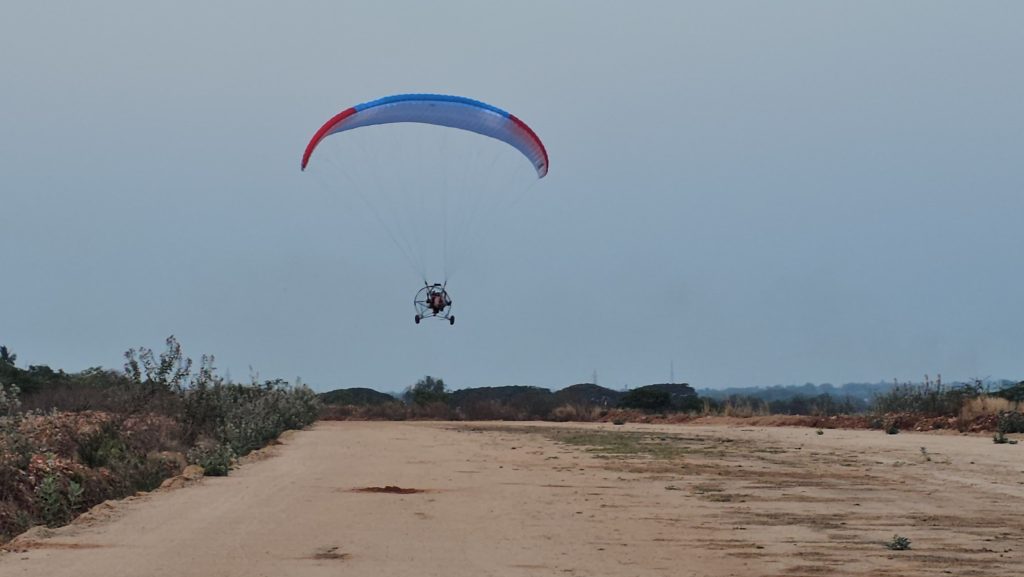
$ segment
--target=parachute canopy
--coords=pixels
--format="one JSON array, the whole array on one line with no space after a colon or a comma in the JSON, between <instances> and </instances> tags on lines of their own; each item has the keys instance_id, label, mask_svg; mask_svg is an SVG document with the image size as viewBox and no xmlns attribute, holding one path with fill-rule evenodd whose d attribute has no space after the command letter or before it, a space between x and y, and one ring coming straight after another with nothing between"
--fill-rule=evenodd
<instances>
[{"instance_id":1,"label":"parachute canopy","mask_svg":"<svg viewBox=\"0 0 1024 577\"><path fill-rule=\"evenodd\" d=\"M519 151L534 165L539 179L548 173L548 157L544 145L530 127L515 116L501 109L476 100L458 96L431 94L401 94L382 98L348 108L327 121L314 135L304 151L301 166L304 171L313 152L321 141L329 135L361 127L382 124L410 122L450 127L473 132L505 142Z\"/></svg>"}]
</instances>

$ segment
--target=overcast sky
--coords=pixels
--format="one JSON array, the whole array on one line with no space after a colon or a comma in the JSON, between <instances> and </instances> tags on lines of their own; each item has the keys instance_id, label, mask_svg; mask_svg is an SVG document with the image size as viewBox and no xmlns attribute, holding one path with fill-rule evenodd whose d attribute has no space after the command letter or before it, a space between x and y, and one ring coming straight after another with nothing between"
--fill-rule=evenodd
<instances>
[{"instance_id":1,"label":"overcast sky","mask_svg":"<svg viewBox=\"0 0 1024 577\"><path fill-rule=\"evenodd\" d=\"M1024 266L1024 74L1024 4L1017 2L379 2L5 2L0 22L0 341L19 355L19 361L77 370L96 365L119 367L123 350L140 345L157 348L173 333L192 357L212 352L235 379L247 379L250 365L264 377L301 378L320 390L352 385L397 390L430 373L455 387L518 384L558 387L591 380L616 388L665 381L674 362L676 380L711 387L782 383L905 380L942 372L944 379L1024 378ZM527 199L491 217L451 284L458 322L413 324L412 295L422 282L346 186L323 187L323 177L299 171L299 158L311 134L329 117L353 104L404 91L468 95L506 109L527 121L547 144L552 171L537 183L510 182L507 192Z\"/></svg>"}]
</instances>

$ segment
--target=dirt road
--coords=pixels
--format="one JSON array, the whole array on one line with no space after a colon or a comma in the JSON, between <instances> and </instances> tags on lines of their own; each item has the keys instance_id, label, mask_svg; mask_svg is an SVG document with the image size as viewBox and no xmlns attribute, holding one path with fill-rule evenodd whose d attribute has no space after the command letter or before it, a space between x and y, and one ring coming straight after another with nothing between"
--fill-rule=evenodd
<instances>
[{"instance_id":1,"label":"dirt road","mask_svg":"<svg viewBox=\"0 0 1024 577\"><path fill-rule=\"evenodd\" d=\"M1024 445L996 445L987 437L881 432L723 426L565 425L557 424L327 422L288 436L263 459L246 464L226 478L208 478L193 486L150 494L96 510L79 522L49 535L28 535L0 558L0 576L316 576L321 575L456 576L825 575L1024 575ZM897 534L911 539L911 550L893 551L884 545ZM391 486L424 491L415 493L358 491Z\"/></svg>"}]
</instances>

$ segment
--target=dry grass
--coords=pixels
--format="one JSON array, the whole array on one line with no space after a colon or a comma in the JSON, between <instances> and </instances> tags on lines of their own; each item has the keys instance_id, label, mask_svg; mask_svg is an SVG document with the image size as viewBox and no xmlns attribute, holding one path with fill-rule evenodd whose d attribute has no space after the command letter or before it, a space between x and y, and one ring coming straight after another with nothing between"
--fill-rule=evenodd
<instances>
[{"instance_id":1,"label":"dry grass","mask_svg":"<svg viewBox=\"0 0 1024 577\"><path fill-rule=\"evenodd\" d=\"M723 404L721 411L721 416L734 417L743 417L766 416L770 415L770 411L767 403L761 402L755 404L747 400L734 404L728 401Z\"/></svg>"},{"instance_id":2,"label":"dry grass","mask_svg":"<svg viewBox=\"0 0 1024 577\"><path fill-rule=\"evenodd\" d=\"M1016 411L1021 411L1021 403L1011 401L1005 398L982 395L981 396L968 400L961 410L960 416L963 421L969 422L979 417L991 415L997 415L1003 412Z\"/></svg>"},{"instance_id":3,"label":"dry grass","mask_svg":"<svg viewBox=\"0 0 1024 577\"><path fill-rule=\"evenodd\" d=\"M550 416L551 420L562 422L570 421L585 422L590 422L598 420L601 416L602 408L595 406L590 406L574 404L564 404L552 410Z\"/></svg>"}]
</instances>

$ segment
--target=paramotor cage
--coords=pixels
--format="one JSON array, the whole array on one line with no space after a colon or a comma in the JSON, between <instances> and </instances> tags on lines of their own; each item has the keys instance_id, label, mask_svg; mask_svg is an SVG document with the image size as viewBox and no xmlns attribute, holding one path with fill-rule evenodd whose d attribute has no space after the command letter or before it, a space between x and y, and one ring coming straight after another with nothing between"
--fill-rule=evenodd
<instances>
[{"instance_id":1,"label":"paramotor cage","mask_svg":"<svg viewBox=\"0 0 1024 577\"><path fill-rule=\"evenodd\" d=\"M453 326L455 317L452 313L452 301L446 290L446 285L436 284L427 284L418 291L414 298L414 306L416 310L415 321L418 325L423 318L435 318L449 321Z\"/></svg>"}]
</instances>

